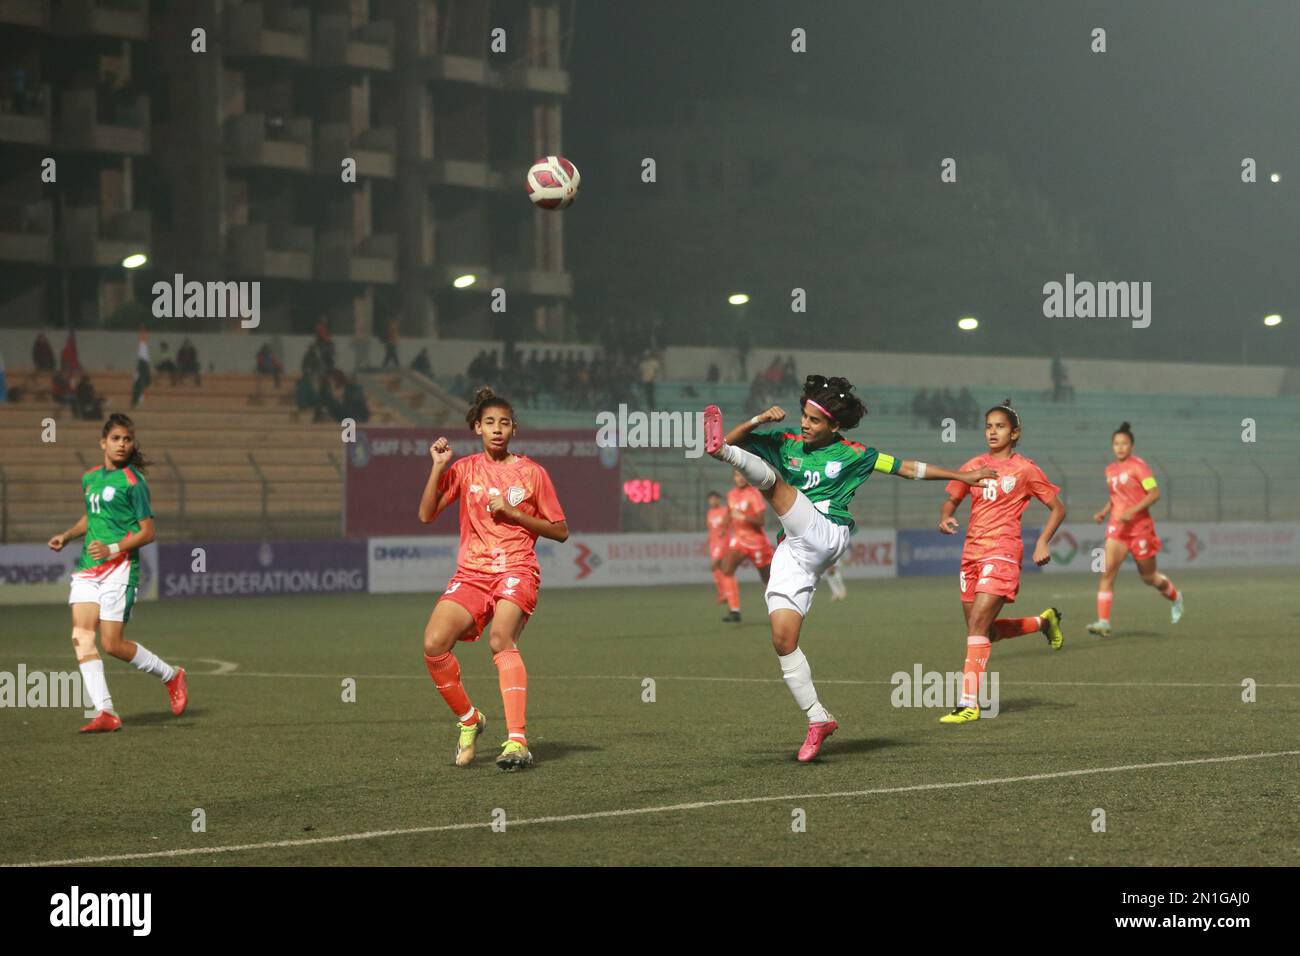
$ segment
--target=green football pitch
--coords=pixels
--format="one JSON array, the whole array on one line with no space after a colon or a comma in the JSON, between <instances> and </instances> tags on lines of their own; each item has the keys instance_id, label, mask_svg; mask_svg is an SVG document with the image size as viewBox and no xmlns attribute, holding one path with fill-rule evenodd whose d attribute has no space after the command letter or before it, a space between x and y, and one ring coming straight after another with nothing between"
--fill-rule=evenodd
<instances>
[{"instance_id":1,"label":"green football pitch","mask_svg":"<svg viewBox=\"0 0 1300 956\"><path fill-rule=\"evenodd\" d=\"M453 768L454 724L424 669L419 640L433 597L409 595L168 601L140 605L127 634L190 670L190 711L174 719L159 682L111 659L106 670L125 729L113 735L78 735L81 709L0 709L0 863L112 862L142 865L548 865L553 864L1300 865L1300 668L1295 569L1180 573L1188 614L1171 627L1166 603L1127 572L1117 587L1114 636L1090 638L1095 578L1027 576L1016 611L1031 614L1052 603L1064 611L1067 642L1054 653L1037 633L994 645L990 669L999 674L999 715L963 727L938 724L943 709L893 706L895 672L960 670L966 648L954 580L851 581L849 600L833 605L822 588L802 638L821 697L841 724L816 763L796 763L804 722L779 676L755 578L742 576L745 624L723 625L710 586L546 592L521 645L530 676L529 739L538 763L530 772L503 774L492 763L504 730L496 676L485 641L458 649L468 691L491 721L473 768ZM65 607L5 607L0 636L0 671L73 668ZM345 678L355 679L355 702L345 701Z\"/></svg>"}]
</instances>

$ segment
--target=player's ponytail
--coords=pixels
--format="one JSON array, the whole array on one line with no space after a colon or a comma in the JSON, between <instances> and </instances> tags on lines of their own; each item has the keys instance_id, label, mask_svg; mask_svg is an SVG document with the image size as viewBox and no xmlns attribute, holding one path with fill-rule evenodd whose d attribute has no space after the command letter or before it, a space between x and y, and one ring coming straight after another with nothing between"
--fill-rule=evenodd
<instances>
[{"instance_id":1,"label":"player's ponytail","mask_svg":"<svg viewBox=\"0 0 1300 956\"><path fill-rule=\"evenodd\" d=\"M132 433L132 453L124 467L131 467L144 474L151 463L143 454L138 442L135 438L135 424L129 416L119 412L115 412L110 415L103 426L100 437L106 439L114 427L123 427Z\"/></svg>"},{"instance_id":2,"label":"player's ponytail","mask_svg":"<svg viewBox=\"0 0 1300 956\"><path fill-rule=\"evenodd\" d=\"M840 377L829 378L819 375L810 375L806 378L800 402L801 407L810 402L825 413L844 430L854 428L868 413L867 407L853 392L854 387L847 379Z\"/></svg>"},{"instance_id":3,"label":"player's ponytail","mask_svg":"<svg viewBox=\"0 0 1300 956\"><path fill-rule=\"evenodd\" d=\"M985 418L994 412L1001 412L1006 416L1013 432L1021 430L1021 420L1019 415L1013 406L1011 398L1006 398L1003 402L996 405L989 409L985 414ZM1018 439L1013 439L1011 444L1013 448L1018 444Z\"/></svg>"},{"instance_id":4,"label":"player's ponytail","mask_svg":"<svg viewBox=\"0 0 1300 956\"><path fill-rule=\"evenodd\" d=\"M1128 437L1131 445L1136 442L1132 430L1131 425L1128 421L1124 421L1119 428L1118 428L1113 432L1112 437L1122 434Z\"/></svg>"},{"instance_id":5,"label":"player's ponytail","mask_svg":"<svg viewBox=\"0 0 1300 956\"><path fill-rule=\"evenodd\" d=\"M513 423L515 419L514 409L510 402L503 397L496 394L490 386L486 385L477 388L466 416L467 423L471 428L480 421L485 410L492 407L505 408Z\"/></svg>"}]
</instances>

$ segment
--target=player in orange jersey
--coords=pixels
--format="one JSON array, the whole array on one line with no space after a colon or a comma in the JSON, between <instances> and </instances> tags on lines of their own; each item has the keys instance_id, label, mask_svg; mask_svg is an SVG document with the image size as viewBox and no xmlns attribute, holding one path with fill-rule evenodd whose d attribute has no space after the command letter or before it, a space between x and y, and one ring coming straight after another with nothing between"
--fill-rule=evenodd
<instances>
[{"instance_id":1,"label":"player in orange jersey","mask_svg":"<svg viewBox=\"0 0 1300 956\"><path fill-rule=\"evenodd\" d=\"M730 588L735 586L734 575L729 575L723 571L723 563L728 550L727 543L729 536L729 512L719 492L711 491L707 495L708 508L706 519L711 570L717 591L718 603L728 603L730 599Z\"/></svg>"},{"instance_id":2,"label":"player in orange jersey","mask_svg":"<svg viewBox=\"0 0 1300 956\"><path fill-rule=\"evenodd\" d=\"M963 551L959 577L962 606L966 620L967 648L961 699L955 710L940 719L945 723L964 723L979 719L978 692L993 642L1033 632L1042 632L1053 649L1059 649L1063 641L1060 610L1050 607L1034 618L997 619L1005 603L1014 603L1019 588L1022 553L1021 518L1031 498L1037 498L1051 513L1034 549L1033 560L1039 567L1051 561L1048 545L1067 512L1058 495L1060 489L1048 480L1037 464L1013 451L1021 436L1021 421L1009 399L986 412L985 433L988 451L965 463L962 472L988 466L998 473L974 488L962 482L948 482L948 498L941 507L939 531L953 535L959 526L953 512L969 494L971 498L971 520Z\"/></svg>"},{"instance_id":3,"label":"player in orange jersey","mask_svg":"<svg viewBox=\"0 0 1300 956\"><path fill-rule=\"evenodd\" d=\"M1106 480L1110 491L1109 500L1093 517L1098 524L1110 518L1106 531L1105 564L1097 595L1098 620L1086 628L1091 634L1109 637L1114 582L1128 554L1132 554L1143 582L1157 589L1161 595L1171 602L1171 622L1177 624L1183 615L1183 596L1169 578L1157 571L1155 556L1162 547L1149 508L1161 498L1157 481L1148 465L1133 453L1134 438L1130 423L1126 421L1112 434L1112 448L1115 459L1105 469Z\"/></svg>"},{"instance_id":4,"label":"player in orange jersey","mask_svg":"<svg viewBox=\"0 0 1300 956\"><path fill-rule=\"evenodd\" d=\"M426 665L436 687L457 718L460 733L454 764L468 767L474 759L476 740L485 728L485 717L469 702L452 649L458 641L475 641L491 621L489 644L497 670L509 735L496 764L504 770L526 769L534 763L526 741L527 674L517 646L526 623L535 609L541 576L534 547L539 536L562 542L568 538L566 519L547 471L532 460L508 451L516 424L511 404L486 386L477 391L466 418L482 441L482 451L451 463L452 449L446 438L439 438L429 447L433 465L419 504L419 519L427 524L454 501L460 500L460 544L457 569L430 616L423 638Z\"/></svg>"},{"instance_id":5,"label":"player in orange jersey","mask_svg":"<svg viewBox=\"0 0 1300 956\"><path fill-rule=\"evenodd\" d=\"M724 622L741 622L739 592L735 577L736 571L746 560L753 564L766 588L769 581L770 569L775 550L764 531L765 517L767 506L762 493L750 485L739 471L733 471L734 488L728 490L727 501L730 515L728 553L724 559L723 570L730 577L729 612Z\"/></svg>"}]
</instances>

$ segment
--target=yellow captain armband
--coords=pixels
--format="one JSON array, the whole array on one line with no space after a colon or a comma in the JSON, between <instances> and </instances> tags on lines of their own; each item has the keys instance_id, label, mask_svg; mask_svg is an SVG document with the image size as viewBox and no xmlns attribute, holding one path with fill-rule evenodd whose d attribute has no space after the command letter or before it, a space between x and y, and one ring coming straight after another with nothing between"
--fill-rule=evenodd
<instances>
[{"instance_id":1,"label":"yellow captain armband","mask_svg":"<svg viewBox=\"0 0 1300 956\"><path fill-rule=\"evenodd\" d=\"M877 457L872 470L892 474L896 474L901 466L901 462L890 455L883 453L877 453Z\"/></svg>"},{"instance_id":2,"label":"yellow captain armband","mask_svg":"<svg viewBox=\"0 0 1300 956\"><path fill-rule=\"evenodd\" d=\"M1142 480L1141 484L1143 489L1149 492L1157 487L1157 482L1155 476L1148 476Z\"/></svg>"}]
</instances>

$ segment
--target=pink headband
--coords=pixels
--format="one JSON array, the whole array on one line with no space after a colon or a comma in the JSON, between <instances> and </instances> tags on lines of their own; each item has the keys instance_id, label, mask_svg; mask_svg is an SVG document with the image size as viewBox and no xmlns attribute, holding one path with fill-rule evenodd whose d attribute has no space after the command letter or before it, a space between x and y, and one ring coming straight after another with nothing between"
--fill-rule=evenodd
<instances>
[{"instance_id":1,"label":"pink headband","mask_svg":"<svg viewBox=\"0 0 1300 956\"><path fill-rule=\"evenodd\" d=\"M808 397L805 402L813 405L831 420L837 421L836 417L825 408L814 400Z\"/></svg>"}]
</instances>

